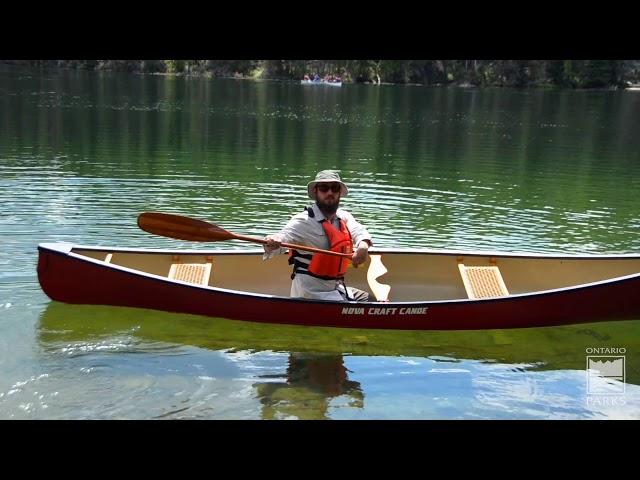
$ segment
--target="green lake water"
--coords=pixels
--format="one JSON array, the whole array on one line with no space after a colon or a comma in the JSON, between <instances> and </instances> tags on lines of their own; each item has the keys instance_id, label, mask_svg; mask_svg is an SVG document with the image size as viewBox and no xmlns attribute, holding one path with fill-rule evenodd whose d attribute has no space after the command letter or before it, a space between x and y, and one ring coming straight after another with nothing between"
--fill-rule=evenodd
<instances>
[{"instance_id":1,"label":"green lake water","mask_svg":"<svg viewBox=\"0 0 640 480\"><path fill-rule=\"evenodd\" d=\"M36 274L37 243L61 241L93 245L152 248L256 248L251 243L231 242L203 245L152 236L136 228L137 214L149 210L171 212L211 221L237 233L260 236L277 231L295 213L308 204L305 187L318 169L339 168L351 191L343 203L371 231L376 246L444 248L552 253L640 253L640 92L434 88L411 86L344 85L340 88L305 86L290 82L169 77L0 67L0 419L640 419L640 320L547 328L461 332L411 332L276 326L128 308L68 305L50 301L39 287ZM624 383L613 381L608 395L592 393L586 357L597 348L624 349Z\"/></svg>"}]
</instances>

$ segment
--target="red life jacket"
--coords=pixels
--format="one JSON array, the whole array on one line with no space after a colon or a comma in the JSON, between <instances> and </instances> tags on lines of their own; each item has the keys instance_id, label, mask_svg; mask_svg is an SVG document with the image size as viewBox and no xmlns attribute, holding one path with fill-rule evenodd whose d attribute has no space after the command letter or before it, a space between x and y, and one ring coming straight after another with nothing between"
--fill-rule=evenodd
<instances>
[{"instance_id":1,"label":"red life jacket","mask_svg":"<svg viewBox=\"0 0 640 480\"><path fill-rule=\"evenodd\" d=\"M289 263L294 263L294 275L299 273L306 274L323 279L343 279L349 263L347 259L341 257L317 253L313 254L302 253L291 249ZM325 219L320 222L329 240L330 250L337 252L352 254L353 250L353 243L351 235L343 219L339 219L340 225L340 229L338 229L330 222Z\"/></svg>"}]
</instances>

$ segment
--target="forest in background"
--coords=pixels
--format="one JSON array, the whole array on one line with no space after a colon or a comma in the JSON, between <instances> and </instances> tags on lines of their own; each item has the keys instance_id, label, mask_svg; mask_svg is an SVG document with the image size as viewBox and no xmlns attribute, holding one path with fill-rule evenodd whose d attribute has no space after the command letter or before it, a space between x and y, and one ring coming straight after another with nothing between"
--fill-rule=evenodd
<instances>
[{"instance_id":1,"label":"forest in background","mask_svg":"<svg viewBox=\"0 0 640 480\"><path fill-rule=\"evenodd\" d=\"M96 71L114 71L136 73L289 80L300 80L305 74L338 75L347 83L443 85L520 87L553 87L587 89L591 88L614 89L640 84L640 60L1 60L0 63L45 68L71 68Z\"/></svg>"}]
</instances>

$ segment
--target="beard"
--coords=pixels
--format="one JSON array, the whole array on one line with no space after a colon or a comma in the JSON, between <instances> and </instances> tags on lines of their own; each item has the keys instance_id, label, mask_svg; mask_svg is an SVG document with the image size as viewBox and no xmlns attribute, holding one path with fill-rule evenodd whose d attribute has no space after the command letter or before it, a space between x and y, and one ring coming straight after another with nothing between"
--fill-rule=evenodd
<instances>
[{"instance_id":1,"label":"beard","mask_svg":"<svg viewBox=\"0 0 640 480\"><path fill-rule=\"evenodd\" d=\"M329 201L322 201L316 198L316 203L322 213L326 216L335 214L339 206L340 200L339 198Z\"/></svg>"}]
</instances>

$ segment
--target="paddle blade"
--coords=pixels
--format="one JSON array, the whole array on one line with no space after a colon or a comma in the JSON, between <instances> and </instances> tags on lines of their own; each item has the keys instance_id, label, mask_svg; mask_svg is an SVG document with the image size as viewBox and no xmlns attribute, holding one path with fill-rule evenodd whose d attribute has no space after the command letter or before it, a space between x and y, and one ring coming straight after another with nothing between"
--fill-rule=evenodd
<instances>
[{"instance_id":1,"label":"paddle blade","mask_svg":"<svg viewBox=\"0 0 640 480\"><path fill-rule=\"evenodd\" d=\"M382 264L381 255L369 255L371 261L367 273L367 277L368 283L377 300L378 301L385 302L389 301L390 285L382 284L376 281L377 278L388 272L387 268Z\"/></svg>"},{"instance_id":2,"label":"paddle blade","mask_svg":"<svg viewBox=\"0 0 640 480\"><path fill-rule=\"evenodd\" d=\"M138 226L143 230L153 234L182 240L195 241L221 241L235 238L234 234L223 229L213 224L204 221L182 216L157 212L144 212L138 216Z\"/></svg>"}]
</instances>

